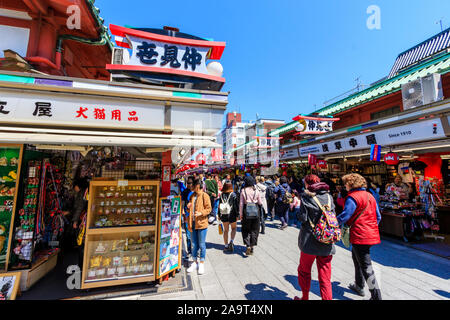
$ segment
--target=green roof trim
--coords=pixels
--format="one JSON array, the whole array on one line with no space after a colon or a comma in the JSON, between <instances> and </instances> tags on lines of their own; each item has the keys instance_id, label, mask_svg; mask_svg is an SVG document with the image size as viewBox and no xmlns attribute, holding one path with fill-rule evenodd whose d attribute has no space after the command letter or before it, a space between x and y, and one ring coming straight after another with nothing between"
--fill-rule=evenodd
<instances>
[{"instance_id":1,"label":"green roof trim","mask_svg":"<svg viewBox=\"0 0 450 320\"><path fill-rule=\"evenodd\" d=\"M279 135L283 133L287 132L293 129L297 126L298 122L297 121L293 121L289 123L271 131L267 134L270 136Z\"/></svg>"},{"instance_id":2,"label":"green roof trim","mask_svg":"<svg viewBox=\"0 0 450 320\"><path fill-rule=\"evenodd\" d=\"M397 91L401 90L401 85L425 76L432 73L439 73L443 74L450 71L450 53L444 55L423 63L392 78L383 81L371 87L359 92L323 108L317 111L316 111L320 116L331 115L347 110L353 107L379 98Z\"/></svg>"},{"instance_id":3,"label":"green roof trim","mask_svg":"<svg viewBox=\"0 0 450 320\"><path fill-rule=\"evenodd\" d=\"M94 18L99 26L100 30L100 36L103 36L106 40L108 46L110 47L111 51L113 50L114 46L112 42L111 37L106 26L104 26L104 19L100 17L99 12L100 14L100 9L96 7L95 8L94 2L95 4L95 0L85 0L92 13Z\"/></svg>"}]
</instances>

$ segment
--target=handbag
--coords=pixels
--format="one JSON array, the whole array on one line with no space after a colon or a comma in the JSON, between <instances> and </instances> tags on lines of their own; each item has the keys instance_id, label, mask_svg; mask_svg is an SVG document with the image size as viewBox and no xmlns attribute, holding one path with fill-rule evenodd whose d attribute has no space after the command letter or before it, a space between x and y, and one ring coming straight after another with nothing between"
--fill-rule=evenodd
<instances>
[{"instance_id":1,"label":"handbag","mask_svg":"<svg viewBox=\"0 0 450 320\"><path fill-rule=\"evenodd\" d=\"M345 247L349 248L350 246L350 230L351 226L344 225L341 229L341 240ZM367 203L364 209L361 211L353 222L353 224L355 223L362 214L367 209L369 202L369 198L367 195Z\"/></svg>"},{"instance_id":2,"label":"handbag","mask_svg":"<svg viewBox=\"0 0 450 320\"><path fill-rule=\"evenodd\" d=\"M257 219L259 216L259 208L257 204L255 203L248 203L247 198L247 194L245 188L244 191L244 195L245 201L246 203L244 212L245 214L245 218L248 219Z\"/></svg>"}]
</instances>

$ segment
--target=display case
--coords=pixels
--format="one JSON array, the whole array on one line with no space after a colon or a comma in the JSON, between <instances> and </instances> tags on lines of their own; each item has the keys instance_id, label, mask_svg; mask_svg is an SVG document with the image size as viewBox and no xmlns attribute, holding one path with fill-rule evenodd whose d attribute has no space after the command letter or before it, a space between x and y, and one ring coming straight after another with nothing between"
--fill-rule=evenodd
<instances>
[{"instance_id":1,"label":"display case","mask_svg":"<svg viewBox=\"0 0 450 320\"><path fill-rule=\"evenodd\" d=\"M82 289L133 283L153 281L156 279L156 255L155 251L156 243L156 223L159 218L158 208L159 198L159 181L132 181L121 180L117 181L92 181L90 185L88 210L82 281Z\"/></svg>"},{"instance_id":2,"label":"display case","mask_svg":"<svg viewBox=\"0 0 450 320\"><path fill-rule=\"evenodd\" d=\"M4 271L8 268L13 230L17 199L17 192L19 185L22 158L23 156L23 145L17 145L1 144L0 147L0 270Z\"/></svg>"}]
</instances>

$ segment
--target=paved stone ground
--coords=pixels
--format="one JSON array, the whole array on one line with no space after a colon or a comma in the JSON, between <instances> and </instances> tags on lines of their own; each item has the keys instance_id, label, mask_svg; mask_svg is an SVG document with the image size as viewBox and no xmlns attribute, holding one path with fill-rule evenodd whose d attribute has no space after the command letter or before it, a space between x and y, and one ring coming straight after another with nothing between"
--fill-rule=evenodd
<instances>
[{"instance_id":1,"label":"paved stone ground","mask_svg":"<svg viewBox=\"0 0 450 320\"><path fill-rule=\"evenodd\" d=\"M283 231L277 229L278 222L267 222L265 234L260 236L254 255L249 257L244 256L245 247L243 243L239 223L235 243L235 251L232 255L223 253L223 239L218 233L217 226L210 226L207 235L207 256L205 264L205 274L200 276L193 272L192 277L194 292L168 295L168 299L254 300L282 300L291 299L296 295L301 295L297 280L297 269L300 252L297 246L298 228L289 227ZM387 240L382 240L381 244L374 247L371 254L376 275L382 291L383 298L391 300L437 300L450 300L450 260L419 251ZM366 286L366 297L356 296L346 286L353 281L354 269L350 251L346 248L338 245L337 252L332 261L332 274L333 300L355 300L368 299L370 295ZM312 279L310 299L315 300L321 299L317 275L317 269L314 264L312 272Z\"/></svg>"}]
</instances>

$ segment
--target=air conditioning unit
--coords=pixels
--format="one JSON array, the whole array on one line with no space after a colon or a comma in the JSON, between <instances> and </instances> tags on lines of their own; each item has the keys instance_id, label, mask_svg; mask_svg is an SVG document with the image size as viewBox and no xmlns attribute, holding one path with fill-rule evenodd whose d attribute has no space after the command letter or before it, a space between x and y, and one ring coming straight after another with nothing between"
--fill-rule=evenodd
<instances>
[{"instance_id":1,"label":"air conditioning unit","mask_svg":"<svg viewBox=\"0 0 450 320\"><path fill-rule=\"evenodd\" d=\"M407 83L402 86L403 109L406 110L418 107L442 100L443 96L441 78L441 74L432 74L427 76Z\"/></svg>"}]
</instances>

